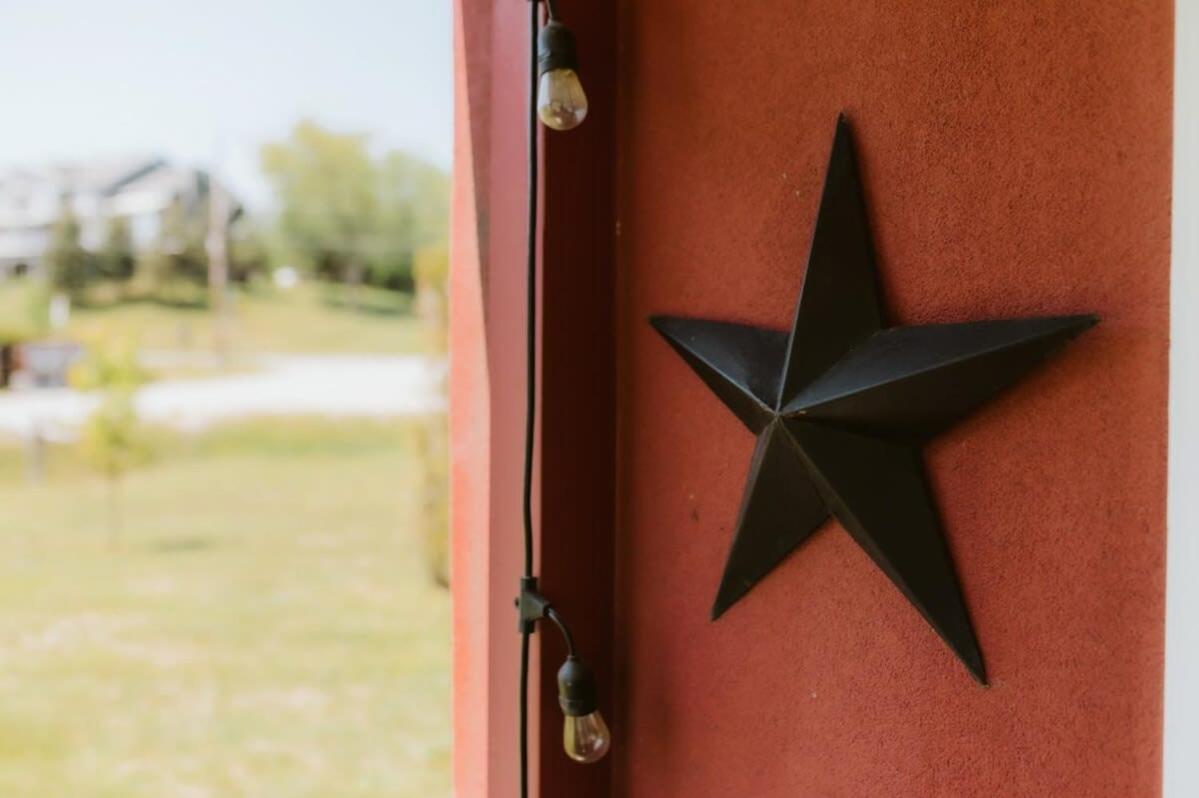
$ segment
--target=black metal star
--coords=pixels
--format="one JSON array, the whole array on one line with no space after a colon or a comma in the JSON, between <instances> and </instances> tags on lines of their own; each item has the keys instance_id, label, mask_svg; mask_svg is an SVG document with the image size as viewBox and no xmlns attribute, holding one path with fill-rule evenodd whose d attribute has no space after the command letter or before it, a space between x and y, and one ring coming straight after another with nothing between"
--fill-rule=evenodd
<instances>
[{"instance_id":1,"label":"black metal star","mask_svg":"<svg viewBox=\"0 0 1199 798\"><path fill-rule=\"evenodd\" d=\"M718 618L833 515L955 652L978 681L986 685L985 667L925 476L921 446L1024 375L1059 346L1098 321L1094 315L1084 315L902 327L885 327L876 281L876 269L865 204L847 122L842 115L838 122L802 290L790 333L746 325L664 316L650 322L757 438L734 538L711 616Z\"/></svg>"}]
</instances>

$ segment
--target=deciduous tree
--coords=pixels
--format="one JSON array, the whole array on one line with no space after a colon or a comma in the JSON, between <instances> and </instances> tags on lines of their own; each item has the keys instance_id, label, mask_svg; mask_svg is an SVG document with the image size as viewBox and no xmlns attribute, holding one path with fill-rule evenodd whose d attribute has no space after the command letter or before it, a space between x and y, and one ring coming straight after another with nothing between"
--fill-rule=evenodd
<instances>
[{"instance_id":1,"label":"deciduous tree","mask_svg":"<svg viewBox=\"0 0 1199 798\"><path fill-rule=\"evenodd\" d=\"M263 147L261 164L275 191L280 209L278 221L281 260L293 261L313 273L353 284L364 281L393 288L411 289L414 256L421 247L445 242L448 212L449 181L444 171L405 153L391 152L375 158L364 135L334 133L308 121L298 124L288 140Z\"/></svg>"}]
</instances>

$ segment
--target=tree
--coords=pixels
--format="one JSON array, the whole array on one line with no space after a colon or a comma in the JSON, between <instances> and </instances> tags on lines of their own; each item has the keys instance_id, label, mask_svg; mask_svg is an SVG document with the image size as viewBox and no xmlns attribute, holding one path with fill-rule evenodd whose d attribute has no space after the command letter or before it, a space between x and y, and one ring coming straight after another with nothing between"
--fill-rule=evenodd
<instances>
[{"instance_id":1,"label":"tree","mask_svg":"<svg viewBox=\"0 0 1199 798\"><path fill-rule=\"evenodd\" d=\"M367 246L376 229L377 211L376 171L363 136L331 133L310 122L300 122L293 131L289 141L266 145L261 156L263 170L272 183L280 200L279 226L290 250L314 272L332 271L340 280L351 283L360 282L365 272Z\"/></svg>"},{"instance_id":2,"label":"tree","mask_svg":"<svg viewBox=\"0 0 1199 798\"><path fill-rule=\"evenodd\" d=\"M448 514L449 452L447 420L444 412L425 415L416 429L417 450L420 468L421 522L430 572L436 582L444 587L449 585L449 518ZM448 252L444 246L423 247L416 255L414 268L417 316L424 332L424 352L433 362L443 361L448 347ZM437 392L444 398L446 394L446 383L443 375L438 381Z\"/></svg>"},{"instance_id":3,"label":"tree","mask_svg":"<svg viewBox=\"0 0 1199 798\"><path fill-rule=\"evenodd\" d=\"M261 229L253 224L252 219L250 224L242 223L235 227L229 242L230 254L230 279L236 283L247 283L254 277L268 274L270 251L268 235Z\"/></svg>"},{"instance_id":4,"label":"tree","mask_svg":"<svg viewBox=\"0 0 1199 798\"><path fill-rule=\"evenodd\" d=\"M121 216L113 216L108 220L104 243L98 255L99 273L110 280L126 281L134 275L135 255L128 218Z\"/></svg>"},{"instance_id":5,"label":"tree","mask_svg":"<svg viewBox=\"0 0 1199 798\"><path fill-rule=\"evenodd\" d=\"M88 350L87 356L72 374L72 382L77 388L99 393L99 403L84 425L81 444L86 461L105 479L108 498L108 525L110 542L114 544L118 541L122 527L121 488L125 474L144 459L145 453L134 399L137 389L146 379L146 374L137 362L137 348L128 342L95 343Z\"/></svg>"},{"instance_id":6,"label":"tree","mask_svg":"<svg viewBox=\"0 0 1199 798\"><path fill-rule=\"evenodd\" d=\"M85 290L89 275L89 255L80 243L81 229L69 200L64 198L59 218L52 229L45 258L48 280L54 291L68 296L73 300L79 299Z\"/></svg>"},{"instance_id":7,"label":"tree","mask_svg":"<svg viewBox=\"0 0 1199 798\"><path fill-rule=\"evenodd\" d=\"M443 246L448 238L449 180L443 171L421 160L401 152L391 152L384 156L379 166L379 211L377 239L382 245L372 262L372 282L389 288L411 290L414 285L416 262L422 251Z\"/></svg>"},{"instance_id":8,"label":"tree","mask_svg":"<svg viewBox=\"0 0 1199 798\"><path fill-rule=\"evenodd\" d=\"M402 231L414 250L443 245L448 240L450 185L448 177L443 170L405 153L396 151L389 153L382 158L380 181L382 220L384 227L393 227Z\"/></svg>"},{"instance_id":9,"label":"tree","mask_svg":"<svg viewBox=\"0 0 1199 798\"><path fill-rule=\"evenodd\" d=\"M202 285L207 281L207 258L204 245L206 226L203 220L190 217L183 202L176 198L162 213L158 237L154 244L139 260L136 266L140 281L155 292L159 292L171 283L180 282Z\"/></svg>"},{"instance_id":10,"label":"tree","mask_svg":"<svg viewBox=\"0 0 1199 798\"><path fill-rule=\"evenodd\" d=\"M288 140L263 147L262 168L274 187L280 209L278 224L283 259L293 260L316 275L331 277L353 284L364 281L393 288L411 289L413 261L418 248L446 240L449 187L448 176L441 170L407 154L392 152L373 158L365 136L330 132L309 121L298 124Z\"/></svg>"}]
</instances>

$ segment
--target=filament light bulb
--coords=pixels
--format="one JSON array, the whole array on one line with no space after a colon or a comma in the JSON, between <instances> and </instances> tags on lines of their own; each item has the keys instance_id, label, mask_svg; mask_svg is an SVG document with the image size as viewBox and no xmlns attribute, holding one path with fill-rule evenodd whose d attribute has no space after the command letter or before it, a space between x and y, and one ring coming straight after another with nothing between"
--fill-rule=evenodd
<instances>
[{"instance_id":1,"label":"filament light bulb","mask_svg":"<svg viewBox=\"0 0 1199 798\"><path fill-rule=\"evenodd\" d=\"M578 66L574 35L566 26L552 18L540 32L538 38L538 80L537 113L543 124L554 130L565 131L578 126L587 116L588 102L577 72Z\"/></svg>"},{"instance_id":2,"label":"filament light bulb","mask_svg":"<svg viewBox=\"0 0 1199 798\"><path fill-rule=\"evenodd\" d=\"M584 716L565 716L563 741L566 754L576 762L588 764L596 762L605 756L611 746L611 734L601 714L598 710Z\"/></svg>"},{"instance_id":3,"label":"filament light bulb","mask_svg":"<svg viewBox=\"0 0 1199 798\"><path fill-rule=\"evenodd\" d=\"M611 734L598 708L593 676L586 664L572 654L558 671L559 702L565 716L563 739L565 752L571 759L581 763L593 763L605 756L611 745Z\"/></svg>"},{"instance_id":4,"label":"filament light bulb","mask_svg":"<svg viewBox=\"0 0 1199 798\"><path fill-rule=\"evenodd\" d=\"M588 112L588 102L577 73L568 67L549 71L542 74L539 81L537 107L538 116L547 127L560 131L573 129L583 122Z\"/></svg>"}]
</instances>

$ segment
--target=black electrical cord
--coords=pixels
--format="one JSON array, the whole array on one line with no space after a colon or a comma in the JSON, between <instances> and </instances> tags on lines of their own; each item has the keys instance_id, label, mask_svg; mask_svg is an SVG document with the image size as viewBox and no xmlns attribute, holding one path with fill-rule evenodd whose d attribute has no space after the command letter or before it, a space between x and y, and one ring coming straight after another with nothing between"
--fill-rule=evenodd
<instances>
[{"instance_id":1,"label":"black electrical cord","mask_svg":"<svg viewBox=\"0 0 1199 798\"><path fill-rule=\"evenodd\" d=\"M568 657L576 657L576 650L572 634L564 620L552 606L546 608L545 612L545 616L555 623L563 637L568 650Z\"/></svg>"},{"instance_id":2,"label":"black electrical cord","mask_svg":"<svg viewBox=\"0 0 1199 798\"><path fill-rule=\"evenodd\" d=\"M528 153L527 196L528 200L527 247L527 282L526 293L527 315L526 344L526 406L523 484L524 576L533 576L534 546L532 508L532 488L536 407L536 326L538 186L538 137L536 100L538 77L537 39L540 27L540 9L537 0L531 3L530 81L528 132Z\"/></svg>"},{"instance_id":3,"label":"black electrical cord","mask_svg":"<svg viewBox=\"0 0 1199 798\"><path fill-rule=\"evenodd\" d=\"M538 184L538 135L536 102L538 78L538 52L537 41L540 28L540 0L530 0L530 40L529 67L527 196L528 202L527 232L526 413L523 486L524 578L533 577L534 553L533 548L532 487L536 407L536 327ZM528 688L531 626L522 625L519 701L519 741L520 797L528 798Z\"/></svg>"}]
</instances>

